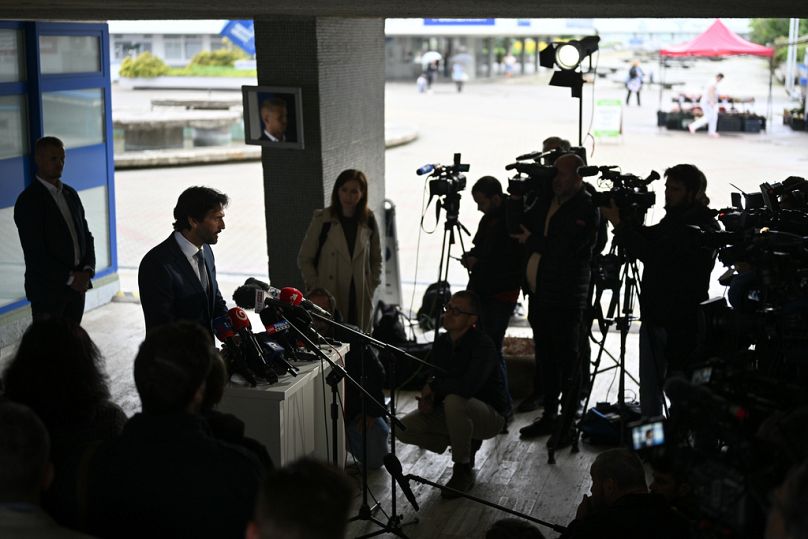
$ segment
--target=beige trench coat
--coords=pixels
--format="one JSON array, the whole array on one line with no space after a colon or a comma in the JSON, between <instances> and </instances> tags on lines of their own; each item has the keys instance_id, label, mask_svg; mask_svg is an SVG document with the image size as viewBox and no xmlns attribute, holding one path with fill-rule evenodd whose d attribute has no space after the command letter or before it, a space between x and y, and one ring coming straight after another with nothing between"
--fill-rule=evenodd
<instances>
[{"instance_id":1,"label":"beige trench coat","mask_svg":"<svg viewBox=\"0 0 808 539\"><path fill-rule=\"evenodd\" d=\"M338 217L327 208L315 211L298 254L297 260L307 292L316 287L321 287L331 292L336 300L336 305L343 315L348 314L350 284L353 277L355 286L357 315L363 330L370 331L374 292L381 282L382 259L378 223L373 231L368 224L359 224L353 256L350 256L346 238ZM314 262L323 223L330 220L331 225L322 248L319 260L319 267L315 267Z\"/></svg>"}]
</instances>

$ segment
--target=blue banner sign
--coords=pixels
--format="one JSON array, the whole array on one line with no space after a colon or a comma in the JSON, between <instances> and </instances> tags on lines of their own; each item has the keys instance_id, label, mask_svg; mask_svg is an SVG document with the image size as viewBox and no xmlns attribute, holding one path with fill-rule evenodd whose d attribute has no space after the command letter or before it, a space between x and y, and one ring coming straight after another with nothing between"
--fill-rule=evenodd
<instances>
[{"instance_id":1,"label":"blue banner sign","mask_svg":"<svg viewBox=\"0 0 808 539\"><path fill-rule=\"evenodd\" d=\"M252 20L229 20L219 34L225 36L237 46L249 54L254 55L256 51L255 46L254 26Z\"/></svg>"},{"instance_id":2,"label":"blue banner sign","mask_svg":"<svg viewBox=\"0 0 808 539\"><path fill-rule=\"evenodd\" d=\"M495 25L495 18L485 19L470 19L464 18L456 19L440 18L436 19L424 18L423 21L425 26L491 26Z\"/></svg>"}]
</instances>

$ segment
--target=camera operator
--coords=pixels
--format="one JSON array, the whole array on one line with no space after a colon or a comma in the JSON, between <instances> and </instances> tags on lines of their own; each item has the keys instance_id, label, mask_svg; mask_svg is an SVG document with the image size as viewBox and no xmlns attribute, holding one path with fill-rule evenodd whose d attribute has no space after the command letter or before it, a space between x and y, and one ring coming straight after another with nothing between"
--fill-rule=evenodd
<instances>
[{"instance_id":1,"label":"camera operator","mask_svg":"<svg viewBox=\"0 0 808 539\"><path fill-rule=\"evenodd\" d=\"M667 373L681 370L696 346L698 304L708 298L709 280L715 261L715 251L701 246L693 226L706 230L717 230L718 226L705 193L707 181L703 173L695 165L679 164L666 170L665 201L666 215L657 225L643 226L624 217L612 199L611 206L601 208L602 213L614 226L615 240L626 249L629 256L640 260L644 266L641 282L640 306L642 323L640 330L640 403L643 416L650 417L661 415L663 402L662 387Z\"/></svg>"},{"instance_id":2,"label":"camera operator","mask_svg":"<svg viewBox=\"0 0 808 539\"><path fill-rule=\"evenodd\" d=\"M563 389L578 394L581 370L577 368L579 342L583 312L586 306L591 271L590 266L593 246L595 242L598 213L577 172L583 161L576 154L564 154L555 161L556 173L552 181L552 196L540 197L533 210L526 215L528 226L521 225L521 232L512 236L525 245L528 257L525 272L529 302L529 320L534 333L534 344L536 348L537 367L534 389L536 395L544 389L544 414L540 419L520 430L522 437L529 438L549 434L554 431L558 415L559 395ZM563 445L560 440L556 440L556 447Z\"/></svg>"},{"instance_id":3,"label":"camera operator","mask_svg":"<svg viewBox=\"0 0 808 539\"><path fill-rule=\"evenodd\" d=\"M508 405L505 411L506 421L510 421L513 415L511 399L507 383L507 370L502 353L503 340L520 291L522 258L520 246L508 233L504 208L502 187L499 181L491 176L484 176L475 183L471 191L479 211L484 214L479 223L477 231L473 239L473 247L463 257L461 262L471 272L467 288L477 293L481 302L481 315L480 320L482 328L494 343L500 364L500 368L508 395Z\"/></svg>"}]
</instances>

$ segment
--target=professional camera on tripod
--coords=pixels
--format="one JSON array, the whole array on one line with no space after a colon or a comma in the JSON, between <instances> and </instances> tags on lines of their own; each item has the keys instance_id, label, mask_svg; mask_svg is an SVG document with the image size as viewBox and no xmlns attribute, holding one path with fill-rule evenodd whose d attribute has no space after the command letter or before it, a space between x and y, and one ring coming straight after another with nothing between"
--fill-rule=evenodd
<instances>
[{"instance_id":1,"label":"professional camera on tripod","mask_svg":"<svg viewBox=\"0 0 808 539\"><path fill-rule=\"evenodd\" d=\"M592 197L593 203L598 206L610 206L613 201L620 210L621 220L630 220L639 224L643 223L646 212L655 204L655 193L648 190L648 186L661 176L654 170L644 179L632 174L624 174L617 170L618 166L586 166L578 168L578 174L584 177L596 176L600 173L599 183L608 182L612 185L609 190L594 193Z\"/></svg>"}]
</instances>

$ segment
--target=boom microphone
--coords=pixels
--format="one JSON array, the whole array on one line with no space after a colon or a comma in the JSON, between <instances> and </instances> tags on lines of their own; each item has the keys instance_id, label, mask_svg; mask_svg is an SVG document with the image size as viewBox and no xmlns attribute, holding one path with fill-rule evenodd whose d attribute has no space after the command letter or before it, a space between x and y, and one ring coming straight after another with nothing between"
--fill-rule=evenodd
<instances>
[{"instance_id":1,"label":"boom microphone","mask_svg":"<svg viewBox=\"0 0 808 539\"><path fill-rule=\"evenodd\" d=\"M414 494L409 484L409 479L404 476L401 463L397 457L391 453L389 453L383 456L383 463L387 471L395 480L401 489L407 499L416 511L419 510L419 506Z\"/></svg>"}]
</instances>

